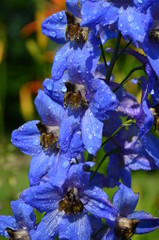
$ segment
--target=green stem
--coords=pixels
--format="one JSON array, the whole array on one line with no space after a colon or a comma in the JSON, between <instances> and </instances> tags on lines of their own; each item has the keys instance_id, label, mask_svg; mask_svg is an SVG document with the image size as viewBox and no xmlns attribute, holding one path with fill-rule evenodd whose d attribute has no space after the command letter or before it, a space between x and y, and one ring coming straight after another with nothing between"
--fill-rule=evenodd
<instances>
[{"instance_id":1,"label":"green stem","mask_svg":"<svg viewBox=\"0 0 159 240\"><path fill-rule=\"evenodd\" d=\"M117 56L120 44L121 38L121 32L119 32L118 35L116 43L112 56L110 64L108 67L106 75L106 82L109 82L110 80L111 75L115 64L117 59Z\"/></svg>"},{"instance_id":2,"label":"green stem","mask_svg":"<svg viewBox=\"0 0 159 240\"><path fill-rule=\"evenodd\" d=\"M100 41L100 46L102 54L102 55L106 69L108 69L108 67L105 55L103 47L101 40Z\"/></svg>"},{"instance_id":3,"label":"green stem","mask_svg":"<svg viewBox=\"0 0 159 240\"><path fill-rule=\"evenodd\" d=\"M136 71L140 70L144 70L144 66L142 65L134 68L133 68L123 80L120 85L121 86L116 87L113 91L115 93L119 88L120 90L120 87L127 83L127 82L129 79L129 78L132 74L133 73Z\"/></svg>"},{"instance_id":4,"label":"green stem","mask_svg":"<svg viewBox=\"0 0 159 240\"><path fill-rule=\"evenodd\" d=\"M95 170L92 174L90 178L90 182L91 182L98 170L102 164L108 156L119 151L119 149L117 148L115 149L114 149L106 153L100 162Z\"/></svg>"},{"instance_id":5,"label":"green stem","mask_svg":"<svg viewBox=\"0 0 159 240\"><path fill-rule=\"evenodd\" d=\"M131 43L132 41L131 39L123 48L122 50L121 48L121 50L117 56L117 59L121 56Z\"/></svg>"},{"instance_id":6,"label":"green stem","mask_svg":"<svg viewBox=\"0 0 159 240\"><path fill-rule=\"evenodd\" d=\"M126 126L128 124L134 124L135 122L135 120L133 119L129 119L131 120L128 120L123 123L118 127L116 131L114 131L112 135L107 138L102 144L101 147L102 147L110 140L122 129L122 127Z\"/></svg>"}]
</instances>

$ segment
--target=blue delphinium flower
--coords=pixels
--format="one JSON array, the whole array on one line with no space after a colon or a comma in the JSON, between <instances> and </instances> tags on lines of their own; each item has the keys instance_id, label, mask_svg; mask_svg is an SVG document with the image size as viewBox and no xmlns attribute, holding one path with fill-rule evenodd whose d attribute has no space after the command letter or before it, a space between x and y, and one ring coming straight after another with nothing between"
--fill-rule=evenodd
<instances>
[{"instance_id":1,"label":"blue delphinium flower","mask_svg":"<svg viewBox=\"0 0 159 240\"><path fill-rule=\"evenodd\" d=\"M91 229L91 224L89 218L90 214L96 217L108 219L112 222L116 219L116 211L112 206L105 192L100 188L89 183L90 172L84 172L84 166L81 162L80 164L73 164L69 171L68 177L62 185L55 185L54 182L60 172L57 172L56 176L50 172L48 181L41 182L40 185L31 187L28 189L22 192L21 197L25 202L36 208L41 212L47 212L37 227L37 229L34 235L33 240L39 239L41 237L46 240L49 239L54 239L58 235L60 239L71 239L69 240L81 239L85 240L90 239L92 230ZM86 166L92 166L93 164L88 162Z\"/></svg>"},{"instance_id":2,"label":"blue delphinium flower","mask_svg":"<svg viewBox=\"0 0 159 240\"><path fill-rule=\"evenodd\" d=\"M104 148L106 152L112 151L114 149L118 149L118 151L114 153L112 153L109 157L109 162L107 168L107 186L110 187L114 187L118 182L120 178L121 178L123 182L126 186L131 187L131 171L141 170L148 171L158 169L159 165L159 161L157 160L157 156L155 157L149 154L149 153L145 148L145 144L138 139L138 129L136 125L132 125L127 129L123 127L112 139L112 140L107 143ZM107 129L112 129L112 122L113 118L111 118L111 121L107 120L105 123L104 131L107 132L106 128ZM152 134L149 140L150 142L151 137L153 138ZM146 143L146 136L145 138L144 137ZM156 147L156 151L157 149L157 144Z\"/></svg>"},{"instance_id":3,"label":"blue delphinium flower","mask_svg":"<svg viewBox=\"0 0 159 240\"><path fill-rule=\"evenodd\" d=\"M81 17L80 9L77 2L66 1L66 5L68 6L68 11L62 11L52 15L45 19L42 24L42 33L49 37L52 40L58 43L65 43L65 45L56 53L53 64L51 74L55 81L61 78L64 72L67 68L67 62L72 54L75 58L82 56L85 60L82 64L86 64L89 70L89 71L93 72L99 59L100 55L100 50L99 46L100 42L96 35L96 32L85 27L80 27Z\"/></svg>"},{"instance_id":4,"label":"blue delphinium flower","mask_svg":"<svg viewBox=\"0 0 159 240\"><path fill-rule=\"evenodd\" d=\"M113 205L118 211L118 215L116 219L116 224L114 228L108 228L106 233L102 240L129 240L132 236L134 234L143 234L148 233L155 230L155 229L159 228L159 218L155 218L150 214L146 212L142 211L134 211L136 207L139 198L138 194L135 194L131 189L127 187L122 184L120 184L118 189L113 198Z\"/></svg>"},{"instance_id":5,"label":"blue delphinium flower","mask_svg":"<svg viewBox=\"0 0 159 240\"><path fill-rule=\"evenodd\" d=\"M59 104L58 104L50 98L40 89L39 92L35 100L35 104L38 112L41 117L42 123L37 120L31 121L23 125L16 130L13 131L11 139L13 144L16 146L24 153L32 156L29 173L29 179L31 185L38 184L42 176L46 174L51 166L56 166L59 160L61 163L61 168L63 165L63 170L66 171L69 166L71 158L76 158L81 151L83 150L83 146L80 134L81 133L77 131L73 133L69 142L69 148L64 148L65 146L59 144L58 138L59 134L60 125L65 113L64 108Z\"/></svg>"},{"instance_id":6,"label":"blue delphinium flower","mask_svg":"<svg viewBox=\"0 0 159 240\"><path fill-rule=\"evenodd\" d=\"M158 16L159 3L157 0L156 2L151 9L153 20L153 22L151 26L149 26L149 29L144 39L144 41L140 44L138 45L137 43L137 47L143 49L143 50L148 58L150 62L150 63L159 78L159 75L159 38L159 14Z\"/></svg>"},{"instance_id":7,"label":"blue delphinium flower","mask_svg":"<svg viewBox=\"0 0 159 240\"><path fill-rule=\"evenodd\" d=\"M72 132L76 129L82 130L81 131L82 140L87 151L92 154L95 155L97 151L101 145L102 137L103 121L109 117L109 112L113 110L117 107L118 102L115 95L104 81L96 78L89 72L79 71L74 64L72 67L70 66L68 71L70 75L65 74L60 80L55 82L50 79L45 80L43 86L45 91L53 100L56 99L57 88L60 101L62 103L61 99L62 99L61 95L63 95L63 104L66 109L66 114L61 123L59 139L62 146L65 146L68 141L72 135ZM79 62L83 60L78 58L78 60L72 59L72 62ZM60 91L60 87L61 89L61 94Z\"/></svg>"},{"instance_id":8,"label":"blue delphinium flower","mask_svg":"<svg viewBox=\"0 0 159 240\"><path fill-rule=\"evenodd\" d=\"M28 240L32 239L31 236L34 232L36 228L35 222L36 222L35 214L34 213L34 209L30 206L24 203L19 200L15 201L11 201L11 206L13 214L13 216L0 216L0 236L3 236L10 239L23 239Z\"/></svg>"},{"instance_id":9,"label":"blue delphinium flower","mask_svg":"<svg viewBox=\"0 0 159 240\"><path fill-rule=\"evenodd\" d=\"M121 31L122 35L127 38L131 39L135 42L143 42L146 35L148 33L149 27L152 23L152 18L150 8L156 0L152 1L137 1L135 0L131 1L113 0L109 1L101 0L80 0L82 8L81 12L82 14L82 21L81 25L90 27L94 28L95 25L99 24L102 26L106 26L116 24L119 31ZM89 8L89 13L88 11Z\"/></svg>"}]
</instances>

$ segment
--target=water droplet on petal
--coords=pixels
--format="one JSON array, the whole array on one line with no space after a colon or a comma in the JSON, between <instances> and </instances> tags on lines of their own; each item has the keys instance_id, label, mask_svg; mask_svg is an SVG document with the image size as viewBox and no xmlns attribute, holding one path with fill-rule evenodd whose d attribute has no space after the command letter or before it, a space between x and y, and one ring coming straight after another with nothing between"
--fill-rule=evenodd
<instances>
[{"instance_id":1,"label":"water droplet on petal","mask_svg":"<svg viewBox=\"0 0 159 240\"><path fill-rule=\"evenodd\" d=\"M53 30L51 33L51 37L55 38L56 36L56 34Z\"/></svg>"}]
</instances>

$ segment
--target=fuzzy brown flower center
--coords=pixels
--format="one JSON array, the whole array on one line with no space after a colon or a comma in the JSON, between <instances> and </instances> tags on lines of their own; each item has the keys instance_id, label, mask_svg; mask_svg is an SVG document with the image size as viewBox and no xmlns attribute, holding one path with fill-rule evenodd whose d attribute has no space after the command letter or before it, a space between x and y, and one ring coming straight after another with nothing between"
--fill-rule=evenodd
<instances>
[{"instance_id":1,"label":"fuzzy brown flower center","mask_svg":"<svg viewBox=\"0 0 159 240\"><path fill-rule=\"evenodd\" d=\"M71 109L76 109L88 107L88 104L84 94L85 90L84 91L84 86L81 84L74 84L70 82L66 82L65 85L67 90L64 96L64 108L67 108L68 106L69 105Z\"/></svg>"},{"instance_id":2,"label":"fuzzy brown flower center","mask_svg":"<svg viewBox=\"0 0 159 240\"><path fill-rule=\"evenodd\" d=\"M38 129L40 132L40 142L41 146L45 149L51 148L53 149L57 149L59 148L58 143L57 145L58 139L59 127L57 126L47 126L40 122L37 124L36 124Z\"/></svg>"},{"instance_id":3,"label":"fuzzy brown flower center","mask_svg":"<svg viewBox=\"0 0 159 240\"><path fill-rule=\"evenodd\" d=\"M72 187L70 188L69 188L65 196L59 203L59 208L58 206L59 211L60 211L64 210L66 214L67 215L71 214L69 213L76 214L82 212L83 212L83 204L79 198L78 196L78 192L77 188Z\"/></svg>"},{"instance_id":4,"label":"fuzzy brown flower center","mask_svg":"<svg viewBox=\"0 0 159 240\"><path fill-rule=\"evenodd\" d=\"M121 237L122 240L128 240L132 237L136 230L136 228L138 224L140 221L137 219L129 219L124 217L120 217L117 221L115 228L115 232L117 236Z\"/></svg>"},{"instance_id":5,"label":"fuzzy brown flower center","mask_svg":"<svg viewBox=\"0 0 159 240\"><path fill-rule=\"evenodd\" d=\"M6 230L9 236L9 240L30 240L30 237L29 237L27 229L12 230L11 228L7 228L4 230Z\"/></svg>"},{"instance_id":6,"label":"fuzzy brown flower center","mask_svg":"<svg viewBox=\"0 0 159 240\"><path fill-rule=\"evenodd\" d=\"M79 42L84 42L82 41L86 42L88 39L88 35L89 31L87 27L81 27L80 24L81 19L80 21L80 19L75 17L70 13L66 11L67 23L66 32L65 36L67 40Z\"/></svg>"}]
</instances>

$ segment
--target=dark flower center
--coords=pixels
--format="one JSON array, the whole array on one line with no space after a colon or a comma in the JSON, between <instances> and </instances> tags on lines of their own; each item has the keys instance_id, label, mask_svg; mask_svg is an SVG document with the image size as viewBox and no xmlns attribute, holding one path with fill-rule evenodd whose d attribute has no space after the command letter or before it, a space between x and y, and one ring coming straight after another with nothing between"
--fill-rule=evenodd
<instances>
[{"instance_id":1,"label":"dark flower center","mask_svg":"<svg viewBox=\"0 0 159 240\"><path fill-rule=\"evenodd\" d=\"M87 27L81 27L80 24L81 19L80 21L80 19L75 17L70 13L66 11L67 23L66 32L65 36L67 40L79 42L84 42L82 41L86 42L88 39L88 33L89 31Z\"/></svg>"},{"instance_id":2,"label":"dark flower center","mask_svg":"<svg viewBox=\"0 0 159 240\"><path fill-rule=\"evenodd\" d=\"M159 20L154 20L154 23L152 28L149 33L149 38L154 42L159 42Z\"/></svg>"},{"instance_id":3,"label":"dark flower center","mask_svg":"<svg viewBox=\"0 0 159 240\"><path fill-rule=\"evenodd\" d=\"M58 139L59 127L57 126L47 126L40 122L37 125L36 123L38 130L39 130L41 135L40 136L40 145L45 149L51 148L53 149L57 149L59 148L58 143L57 145Z\"/></svg>"},{"instance_id":4,"label":"dark flower center","mask_svg":"<svg viewBox=\"0 0 159 240\"><path fill-rule=\"evenodd\" d=\"M66 82L65 85L67 90L64 96L64 107L67 108L68 106L69 105L71 109L75 109L82 108L82 109L88 106L88 105L87 101L85 97L85 89L84 85L80 84L75 84L70 82Z\"/></svg>"},{"instance_id":5,"label":"dark flower center","mask_svg":"<svg viewBox=\"0 0 159 240\"><path fill-rule=\"evenodd\" d=\"M76 214L80 212L83 212L83 204L80 200L78 196L78 192L77 188L72 187L68 189L66 194L64 198L59 202L59 208L58 206L59 211L60 211L64 210L66 214L67 215L71 214L69 213Z\"/></svg>"},{"instance_id":6,"label":"dark flower center","mask_svg":"<svg viewBox=\"0 0 159 240\"><path fill-rule=\"evenodd\" d=\"M155 130L159 130L159 104L157 104L157 105L151 108L150 109L154 116L154 124Z\"/></svg>"},{"instance_id":7,"label":"dark flower center","mask_svg":"<svg viewBox=\"0 0 159 240\"><path fill-rule=\"evenodd\" d=\"M130 219L123 217L119 217L119 219L117 221L115 228L115 232L117 236L121 237L122 240L128 240L132 237L136 230L136 228L138 224L140 221L137 219Z\"/></svg>"},{"instance_id":8,"label":"dark flower center","mask_svg":"<svg viewBox=\"0 0 159 240\"><path fill-rule=\"evenodd\" d=\"M12 230L11 228L7 228L4 230L6 230L9 236L9 240L30 240L30 237L29 237L27 229Z\"/></svg>"}]
</instances>

